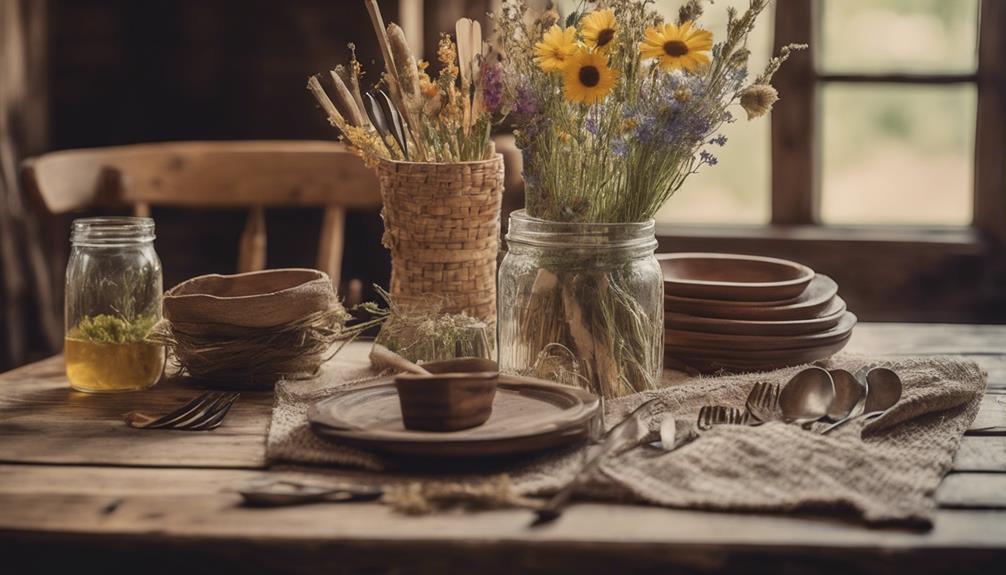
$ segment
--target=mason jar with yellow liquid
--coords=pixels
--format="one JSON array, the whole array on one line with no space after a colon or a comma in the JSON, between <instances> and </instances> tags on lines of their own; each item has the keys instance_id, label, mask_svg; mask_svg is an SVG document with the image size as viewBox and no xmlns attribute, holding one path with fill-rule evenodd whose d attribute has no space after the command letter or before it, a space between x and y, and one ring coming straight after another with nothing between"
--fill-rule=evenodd
<instances>
[{"instance_id":1,"label":"mason jar with yellow liquid","mask_svg":"<svg viewBox=\"0 0 1006 575\"><path fill-rule=\"evenodd\" d=\"M68 379L73 389L93 393L131 391L149 388L160 379L165 363L164 346L147 340L150 330L161 317L162 277L161 263L154 249L154 223L151 218L131 217L80 218L73 222L71 236L72 248L66 272L64 354Z\"/></svg>"}]
</instances>

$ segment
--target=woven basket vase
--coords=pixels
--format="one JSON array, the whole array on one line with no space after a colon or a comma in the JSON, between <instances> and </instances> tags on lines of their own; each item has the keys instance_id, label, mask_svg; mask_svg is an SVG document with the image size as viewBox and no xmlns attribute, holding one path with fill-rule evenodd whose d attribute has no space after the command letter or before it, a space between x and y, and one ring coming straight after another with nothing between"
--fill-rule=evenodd
<instances>
[{"instance_id":1,"label":"woven basket vase","mask_svg":"<svg viewBox=\"0 0 1006 575\"><path fill-rule=\"evenodd\" d=\"M382 242L392 255L391 295L397 303L421 304L433 301L443 304L442 312L453 313L463 312L496 325L496 273L499 242L501 200L504 187L504 167L502 154L486 160L445 164L381 161L378 171L384 205L382 212L385 229Z\"/></svg>"}]
</instances>

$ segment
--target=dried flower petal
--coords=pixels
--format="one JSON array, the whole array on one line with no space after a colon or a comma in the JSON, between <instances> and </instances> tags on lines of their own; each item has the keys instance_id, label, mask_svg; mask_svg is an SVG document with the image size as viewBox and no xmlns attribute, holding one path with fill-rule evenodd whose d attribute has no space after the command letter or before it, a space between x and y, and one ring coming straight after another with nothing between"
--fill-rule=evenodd
<instances>
[{"instance_id":1,"label":"dried flower petal","mask_svg":"<svg viewBox=\"0 0 1006 575\"><path fill-rule=\"evenodd\" d=\"M744 89L740 92L740 103L747 113L748 119L749 120L762 116L771 111L773 105L779 98L778 93L775 88L768 84L754 84Z\"/></svg>"}]
</instances>

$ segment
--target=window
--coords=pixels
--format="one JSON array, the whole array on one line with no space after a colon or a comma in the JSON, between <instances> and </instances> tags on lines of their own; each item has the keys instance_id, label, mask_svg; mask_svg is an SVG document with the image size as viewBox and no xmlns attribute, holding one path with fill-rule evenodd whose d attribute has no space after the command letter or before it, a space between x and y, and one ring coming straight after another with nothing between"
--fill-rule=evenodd
<instances>
[{"instance_id":1,"label":"window","mask_svg":"<svg viewBox=\"0 0 1006 575\"><path fill-rule=\"evenodd\" d=\"M773 49L790 42L809 42L812 49L791 59L775 79L782 97L770 122L741 120L730 126L729 143L721 155L721 165L692 177L657 217L664 230L675 230L682 224L781 224L847 226L901 225L960 228L983 223L976 202L1002 206L1002 179L982 157L976 144L980 93L995 78L1003 65L1003 52L979 59L979 37L1001 25L1003 8L997 2L926 0L777 0L774 11L766 12L750 41L752 71L761 67ZM744 10L747 0L717 2L703 18L715 34L723 34L723 24L710 19L722 15L727 4ZM1001 123L986 128L988 142L1002 137ZM680 2L663 0L656 5L671 16ZM998 198L992 190L981 200L981 189L994 190L993 183L1000 186ZM987 32L980 36L979 21ZM985 42L1003 42L997 36ZM984 182L978 181L984 167Z\"/></svg>"},{"instance_id":2,"label":"window","mask_svg":"<svg viewBox=\"0 0 1006 575\"><path fill-rule=\"evenodd\" d=\"M809 43L812 48L794 56L774 79L782 99L767 123L736 123L753 143L725 155L714 171L722 191L701 178L690 179L657 219L660 251L712 251L762 254L796 259L837 280L843 298L862 321L1006 321L1001 285L1006 273L1006 173L1003 163L1006 135L1006 4L998 0L774 0L775 11L760 24L773 35L771 50L762 51L762 40L752 38L754 56L760 58L788 43ZM757 132L768 124L769 144ZM744 174L740 187L727 181ZM750 210L738 198L763 207ZM709 13L718 12L726 2L717 2ZM769 185L759 184L763 173L768 173ZM666 0L668 11L681 2Z\"/></svg>"},{"instance_id":3,"label":"window","mask_svg":"<svg viewBox=\"0 0 1006 575\"><path fill-rule=\"evenodd\" d=\"M818 4L816 70L819 94L818 127L820 219L823 223L854 224L970 225L972 218L973 174L977 95L978 0L820 0Z\"/></svg>"}]
</instances>

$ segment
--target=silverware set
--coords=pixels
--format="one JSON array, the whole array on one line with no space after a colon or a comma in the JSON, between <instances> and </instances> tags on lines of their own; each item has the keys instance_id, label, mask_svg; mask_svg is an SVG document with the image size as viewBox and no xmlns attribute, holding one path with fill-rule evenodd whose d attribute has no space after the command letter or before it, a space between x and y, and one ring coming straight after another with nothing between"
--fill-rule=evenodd
<instances>
[{"instance_id":1,"label":"silverware set","mask_svg":"<svg viewBox=\"0 0 1006 575\"><path fill-rule=\"evenodd\" d=\"M230 409L241 395L235 392L205 392L174 411L162 416L157 416L135 411L127 413L124 417L127 424L131 427L142 429L161 429L195 431L207 431L215 429L220 426Z\"/></svg>"},{"instance_id":2,"label":"silverware set","mask_svg":"<svg viewBox=\"0 0 1006 575\"><path fill-rule=\"evenodd\" d=\"M809 429L812 424L821 421L832 423L820 432L826 434L858 418L868 419L880 416L900 400L903 386L899 376L890 369L879 367L862 370L855 375L843 369L826 370L820 367L810 367L798 373L783 385L761 381L754 385L743 408L710 404L700 409L696 426L701 433L719 425L734 425L753 426L775 421L801 425ZM676 421L670 413L656 414L653 409L661 400L653 399L640 405L620 423L605 434L598 449L590 455L577 474L542 507L537 510L532 526L547 524L561 516L572 497L604 460L643 445L667 451L672 451L696 439L700 434L693 432L680 440L676 437ZM649 431L648 420L662 415L658 432Z\"/></svg>"},{"instance_id":3,"label":"silverware set","mask_svg":"<svg viewBox=\"0 0 1006 575\"><path fill-rule=\"evenodd\" d=\"M743 409L725 406L703 406L698 413L697 428L704 432L718 425L760 425L774 420L803 426L807 430L816 422L827 422L831 424L820 431L827 434L855 419L872 419L883 414L900 400L903 386L899 376L890 369L881 367L865 368L854 374L842 369L827 370L820 367L811 367L799 372L783 385L767 382L758 382L752 387Z\"/></svg>"}]
</instances>

